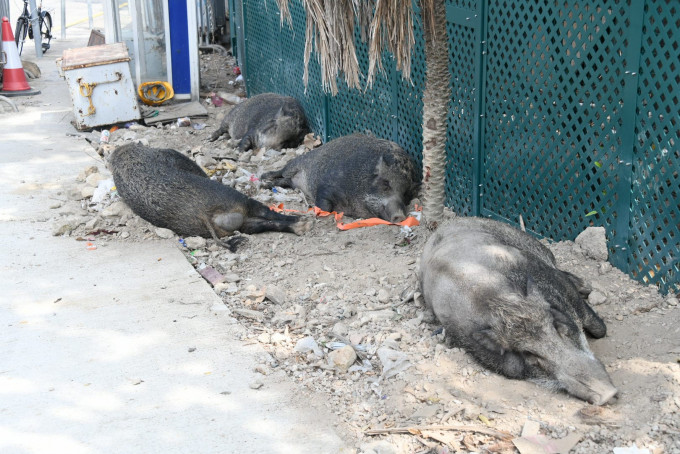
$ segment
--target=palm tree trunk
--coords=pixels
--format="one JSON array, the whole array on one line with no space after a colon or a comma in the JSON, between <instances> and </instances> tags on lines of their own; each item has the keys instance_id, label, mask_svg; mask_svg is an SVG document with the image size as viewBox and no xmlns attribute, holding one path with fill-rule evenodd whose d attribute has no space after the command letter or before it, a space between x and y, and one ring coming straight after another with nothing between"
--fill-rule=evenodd
<instances>
[{"instance_id":1,"label":"palm tree trunk","mask_svg":"<svg viewBox=\"0 0 680 454\"><path fill-rule=\"evenodd\" d=\"M448 66L448 42L446 28L446 13L444 0L433 0L432 5L433 10L430 17L425 17L429 13L423 8L424 23L428 23L428 19L432 18L431 29L425 29L426 78L423 99L423 182L421 196L426 225L431 228L435 228L442 218L445 198L446 144L447 118L448 103L451 97L451 93Z\"/></svg>"}]
</instances>

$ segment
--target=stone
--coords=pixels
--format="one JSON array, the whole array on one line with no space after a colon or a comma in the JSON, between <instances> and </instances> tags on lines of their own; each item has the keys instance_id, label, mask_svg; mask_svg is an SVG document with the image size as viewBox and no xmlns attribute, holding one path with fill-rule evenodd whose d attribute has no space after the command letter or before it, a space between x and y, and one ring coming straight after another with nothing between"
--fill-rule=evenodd
<instances>
[{"instance_id":1,"label":"stone","mask_svg":"<svg viewBox=\"0 0 680 454\"><path fill-rule=\"evenodd\" d=\"M608 253L605 232L605 227L588 227L576 237L575 242L579 246L586 256L599 261L606 261L608 257Z\"/></svg>"},{"instance_id":2,"label":"stone","mask_svg":"<svg viewBox=\"0 0 680 454\"><path fill-rule=\"evenodd\" d=\"M389 443L389 442L382 440L368 443L362 444L360 448L362 454L398 454L398 449Z\"/></svg>"},{"instance_id":3,"label":"stone","mask_svg":"<svg viewBox=\"0 0 680 454\"><path fill-rule=\"evenodd\" d=\"M100 212L103 217L120 217L124 214L129 210L125 203L121 201L116 201L106 207Z\"/></svg>"},{"instance_id":4,"label":"stone","mask_svg":"<svg viewBox=\"0 0 680 454\"><path fill-rule=\"evenodd\" d=\"M259 380L257 380L255 381L250 383L249 387L256 390L262 388L263 386L263 382Z\"/></svg>"},{"instance_id":5,"label":"stone","mask_svg":"<svg viewBox=\"0 0 680 454\"><path fill-rule=\"evenodd\" d=\"M283 305L286 301L286 295L285 291L278 287L274 285L267 285L265 289L265 298L275 304L279 305Z\"/></svg>"},{"instance_id":6,"label":"stone","mask_svg":"<svg viewBox=\"0 0 680 454\"><path fill-rule=\"evenodd\" d=\"M356 353L352 347L347 345L339 349L331 352L328 356L329 364L335 367L342 372L346 372L352 364L356 361L357 357Z\"/></svg>"},{"instance_id":7,"label":"stone","mask_svg":"<svg viewBox=\"0 0 680 454\"><path fill-rule=\"evenodd\" d=\"M677 296L671 293L669 293L666 297L666 303L670 306L674 306L674 307L678 305L678 300Z\"/></svg>"},{"instance_id":8,"label":"stone","mask_svg":"<svg viewBox=\"0 0 680 454\"><path fill-rule=\"evenodd\" d=\"M258 321L262 321L264 319L264 315L263 313L259 311L240 308L237 308L233 310L234 313L244 317Z\"/></svg>"},{"instance_id":9,"label":"stone","mask_svg":"<svg viewBox=\"0 0 680 454\"><path fill-rule=\"evenodd\" d=\"M60 221L56 224L51 235L55 236L59 236L67 234L74 230L77 227L71 223L68 219Z\"/></svg>"},{"instance_id":10,"label":"stone","mask_svg":"<svg viewBox=\"0 0 680 454\"><path fill-rule=\"evenodd\" d=\"M389 292L386 290L381 288L378 292L377 297L379 302L385 304L389 302L391 298Z\"/></svg>"},{"instance_id":11,"label":"stone","mask_svg":"<svg viewBox=\"0 0 680 454\"><path fill-rule=\"evenodd\" d=\"M204 168L205 168L216 165L217 161L211 157L203 155L197 155L195 158L196 163L200 166Z\"/></svg>"},{"instance_id":12,"label":"stone","mask_svg":"<svg viewBox=\"0 0 680 454\"><path fill-rule=\"evenodd\" d=\"M85 180L85 184L90 187L95 188L99 185L99 182L107 179L107 177L98 172L91 174L87 176Z\"/></svg>"},{"instance_id":13,"label":"stone","mask_svg":"<svg viewBox=\"0 0 680 454\"><path fill-rule=\"evenodd\" d=\"M346 336L349 330L348 326L341 322L339 322L334 325L332 329L332 333L337 336Z\"/></svg>"},{"instance_id":14,"label":"stone","mask_svg":"<svg viewBox=\"0 0 680 454\"><path fill-rule=\"evenodd\" d=\"M280 344L285 342L290 338L284 334L280 333L276 332L278 333L273 333L271 336L271 343L276 344Z\"/></svg>"},{"instance_id":15,"label":"stone","mask_svg":"<svg viewBox=\"0 0 680 454\"><path fill-rule=\"evenodd\" d=\"M607 297L602 293L596 290L594 290L589 294L588 299L589 304L595 306L603 304L607 301Z\"/></svg>"},{"instance_id":16,"label":"stone","mask_svg":"<svg viewBox=\"0 0 680 454\"><path fill-rule=\"evenodd\" d=\"M81 198L85 199L86 198L91 198L94 194L95 191L95 187L85 185L80 188L80 190Z\"/></svg>"},{"instance_id":17,"label":"stone","mask_svg":"<svg viewBox=\"0 0 680 454\"><path fill-rule=\"evenodd\" d=\"M224 275L225 279L225 282L231 283L235 283L240 281L241 279L237 274L231 273L229 273Z\"/></svg>"},{"instance_id":18,"label":"stone","mask_svg":"<svg viewBox=\"0 0 680 454\"><path fill-rule=\"evenodd\" d=\"M120 237L124 239L128 238L130 237L130 233L127 231L123 231L122 233L121 231Z\"/></svg>"},{"instance_id":19,"label":"stone","mask_svg":"<svg viewBox=\"0 0 680 454\"><path fill-rule=\"evenodd\" d=\"M155 234L159 237L165 239L169 239L173 237L174 237L174 233L172 230L164 228L156 228L155 230Z\"/></svg>"},{"instance_id":20,"label":"stone","mask_svg":"<svg viewBox=\"0 0 680 454\"><path fill-rule=\"evenodd\" d=\"M98 173L99 171L98 167L96 166L90 166L86 168L78 175L78 176L76 180L80 182L84 182L88 176L94 173Z\"/></svg>"},{"instance_id":21,"label":"stone","mask_svg":"<svg viewBox=\"0 0 680 454\"><path fill-rule=\"evenodd\" d=\"M196 236L191 236L193 237L189 237L185 238L185 241L186 247L192 250L195 249L200 249L205 247L207 243L206 239L202 237Z\"/></svg>"},{"instance_id":22,"label":"stone","mask_svg":"<svg viewBox=\"0 0 680 454\"><path fill-rule=\"evenodd\" d=\"M271 335L268 333L261 333L257 338L258 342L265 344L267 344L271 343Z\"/></svg>"},{"instance_id":23,"label":"stone","mask_svg":"<svg viewBox=\"0 0 680 454\"><path fill-rule=\"evenodd\" d=\"M608 262L604 261L599 264L598 269L599 274L602 275L609 273L612 269L612 265Z\"/></svg>"}]
</instances>

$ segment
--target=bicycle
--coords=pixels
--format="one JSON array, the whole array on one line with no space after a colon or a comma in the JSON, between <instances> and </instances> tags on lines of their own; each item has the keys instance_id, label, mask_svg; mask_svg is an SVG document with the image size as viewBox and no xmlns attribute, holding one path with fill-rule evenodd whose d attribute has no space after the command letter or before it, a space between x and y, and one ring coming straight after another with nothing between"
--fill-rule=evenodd
<instances>
[{"instance_id":1,"label":"bicycle","mask_svg":"<svg viewBox=\"0 0 680 454\"><path fill-rule=\"evenodd\" d=\"M19 55L21 55L27 34L29 39L33 39L33 27L31 27L31 14L28 8L28 0L23 0L24 6L23 11L17 20L15 31L15 41ZM42 48L44 54L50 47L50 43L52 36L52 20L49 12L42 10L42 1L37 8L37 14L39 22L39 28L41 36Z\"/></svg>"}]
</instances>

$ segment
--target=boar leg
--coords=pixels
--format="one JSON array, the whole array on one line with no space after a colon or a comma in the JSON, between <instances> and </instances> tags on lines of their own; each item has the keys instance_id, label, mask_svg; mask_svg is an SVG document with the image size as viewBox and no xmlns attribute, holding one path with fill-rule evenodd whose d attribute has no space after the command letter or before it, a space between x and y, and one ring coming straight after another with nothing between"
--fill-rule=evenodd
<instances>
[{"instance_id":1,"label":"boar leg","mask_svg":"<svg viewBox=\"0 0 680 454\"><path fill-rule=\"evenodd\" d=\"M239 151L244 152L250 149L255 145L254 137L249 131L241 140L239 143L238 147Z\"/></svg>"},{"instance_id":2,"label":"boar leg","mask_svg":"<svg viewBox=\"0 0 680 454\"><path fill-rule=\"evenodd\" d=\"M585 300L582 300L583 308L582 315L583 323L583 327L586 332L594 338L598 339L605 336L607 330L604 322Z\"/></svg>"},{"instance_id":3,"label":"boar leg","mask_svg":"<svg viewBox=\"0 0 680 454\"><path fill-rule=\"evenodd\" d=\"M489 369L493 370L510 378L520 379L525 377L525 365L523 357L519 354L515 352L506 350L501 347L494 332L490 328L472 332L472 338L476 343L466 345L466 349L484 366Z\"/></svg>"},{"instance_id":4,"label":"boar leg","mask_svg":"<svg viewBox=\"0 0 680 454\"><path fill-rule=\"evenodd\" d=\"M262 187L271 188L275 186L284 187L292 187L292 181L290 177L283 177L283 169L279 169L281 170L267 172L263 173L260 178L262 182Z\"/></svg>"},{"instance_id":5,"label":"boar leg","mask_svg":"<svg viewBox=\"0 0 680 454\"><path fill-rule=\"evenodd\" d=\"M266 219L258 217L250 217L245 220L240 230L244 233L251 234L273 231L293 233L300 236L311 228L311 222L295 217L286 217L289 219L279 220Z\"/></svg>"},{"instance_id":6,"label":"boar leg","mask_svg":"<svg viewBox=\"0 0 680 454\"><path fill-rule=\"evenodd\" d=\"M568 278L577 288L582 298L587 299L592 290L592 288L579 277L571 273L563 271L563 272Z\"/></svg>"},{"instance_id":7,"label":"boar leg","mask_svg":"<svg viewBox=\"0 0 680 454\"><path fill-rule=\"evenodd\" d=\"M243 216L239 213L228 213L214 216L213 220L217 226L225 230L233 232L233 231L238 229L243 222ZM236 252L237 248L242 242L246 241L246 237L239 236L233 237L227 240L219 239L214 229L213 223L206 219L202 219L206 227L215 241L228 249L232 252ZM238 227L232 228L237 225L238 223Z\"/></svg>"},{"instance_id":8,"label":"boar leg","mask_svg":"<svg viewBox=\"0 0 680 454\"><path fill-rule=\"evenodd\" d=\"M209 142L213 142L219 138L220 136L225 135L225 139L229 139L230 137L229 133L228 132L228 128L226 127L222 124L211 136L208 140Z\"/></svg>"}]
</instances>

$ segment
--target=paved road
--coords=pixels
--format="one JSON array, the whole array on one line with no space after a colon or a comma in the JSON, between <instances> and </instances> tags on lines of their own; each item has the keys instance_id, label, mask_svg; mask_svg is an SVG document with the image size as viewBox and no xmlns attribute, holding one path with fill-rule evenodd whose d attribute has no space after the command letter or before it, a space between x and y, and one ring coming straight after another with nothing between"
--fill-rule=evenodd
<instances>
[{"instance_id":1,"label":"paved road","mask_svg":"<svg viewBox=\"0 0 680 454\"><path fill-rule=\"evenodd\" d=\"M264 352L256 345L247 345L238 340L240 326L222 310L222 302L190 266L171 240L134 244L113 242L92 251L70 237L52 237L51 207L66 196L62 192L82 169L99 161L89 145L65 134L74 130L70 123L73 117L66 82L59 78L53 61L66 47L80 47L86 43L87 30L69 33L69 40L59 40L40 62L44 77L30 84L44 93L38 97L18 99L20 114L0 113L0 251L0 412L0 453L294 453L349 452L335 431L333 418L311 404L317 399L292 386L282 372L264 377L252 371ZM265 387L255 391L248 386L259 378Z\"/></svg>"}]
</instances>

